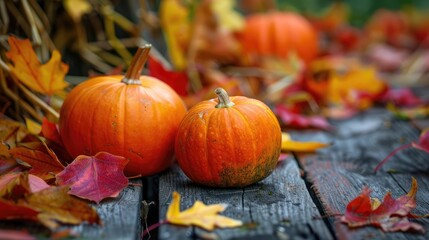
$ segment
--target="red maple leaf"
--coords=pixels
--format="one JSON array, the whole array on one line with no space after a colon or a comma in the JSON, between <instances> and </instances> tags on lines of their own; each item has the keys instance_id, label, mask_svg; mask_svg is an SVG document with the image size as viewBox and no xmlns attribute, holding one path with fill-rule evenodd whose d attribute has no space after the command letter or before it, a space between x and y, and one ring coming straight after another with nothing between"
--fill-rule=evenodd
<instances>
[{"instance_id":1,"label":"red maple leaf","mask_svg":"<svg viewBox=\"0 0 429 240\"><path fill-rule=\"evenodd\" d=\"M156 59L151 55L148 60L148 68L151 76L161 80L167 84L175 90L179 95L184 96L188 96L188 77L186 71L180 71L182 72L170 70L165 67L160 60Z\"/></svg>"},{"instance_id":2,"label":"red maple leaf","mask_svg":"<svg viewBox=\"0 0 429 240\"><path fill-rule=\"evenodd\" d=\"M128 160L123 157L117 156L104 152L100 152L93 156L79 156L61 172L56 177L57 185L70 185L71 188L69 194L94 201L98 203L105 198L110 197L117 197L124 188L128 186L128 178L126 178L123 172Z\"/></svg>"},{"instance_id":3,"label":"red maple leaf","mask_svg":"<svg viewBox=\"0 0 429 240\"><path fill-rule=\"evenodd\" d=\"M349 227L360 227L370 225L381 228L384 232L405 231L410 231L425 232L424 228L420 225L409 221L407 217L414 216L409 212L416 207L415 197L417 192L417 182L413 177L411 189L408 194L400 197L397 199L392 198L390 191L384 197L383 202L380 203L378 199L371 199L370 194L371 190L366 186L357 198L354 199L347 205L345 214L341 218L341 222L348 224Z\"/></svg>"},{"instance_id":4,"label":"red maple leaf","mask_svg":"<svg viewBox=\"0 0 429 240\"><path fill-rule=\"evenodd\" d=\"M284 124L290 127L303 128L311 128L311 127L325 130L329 130L333 128L332 127L324 117L316 115L312 116L305 116L298 113L295 113L291 111L287 108L281 105L278 105L275 110L276 113L281 120Z\"/></svg>"},{"instance_id":5,"label":"red maple leaf","mask_svg":"<svg viewBox=\"0 0 429 240\"><path fill-rule=\"evenodd\" d=\"M418 142L412 142L401 146L395 149L384 159L377 165L374 171L376 172L377 171L394 155L401 150L411 147L413 147L415 148L426 152L429 153L429 129L427 129L423 131L420 136Z\"/></svg>"},{"instance_id":6,"label":"red maple leaf","mask_svg":"<svg viewBox=\"0 0 429 240\"><path fill-rule=\"evenodd\" d=\"M62 141L56 124L52 122L50 122L47 118L43 118L42 125L42 132L41 130L42 136L51 141L52 141L61 146L63 146L63 142Z\"/></svg>"}]
</instances>

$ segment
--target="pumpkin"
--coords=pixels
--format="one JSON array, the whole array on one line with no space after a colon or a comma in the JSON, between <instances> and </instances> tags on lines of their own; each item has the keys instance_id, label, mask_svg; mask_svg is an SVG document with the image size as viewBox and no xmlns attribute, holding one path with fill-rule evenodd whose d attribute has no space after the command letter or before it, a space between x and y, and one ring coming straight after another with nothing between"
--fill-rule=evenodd
<instances>
[{"instance_id":1,"label":"pumpkin","mask_svg":"<svg viewBox=\"0 0 429 240\"><path fill-rule=\"evenodd\" d=\"M265 104L258 100L241 96L229 97L225 90L218 87L215 91L217 98L201 102L192 107L181 122L176 139L175 148L176 158L181 169L193 182L207 186L220 187L243 187L257 182L267 177L275 168L280 154L281 142L281 130L276 116Z\"/></svg>"},{"instance_id":2,"label":"pumpkin","mask_svg":"<svg viewBox=\"0 0 429 240\"><path fill-rule=\"evenodd\" d=\"M317 56L318 52L318 38L315 30L308 20L297 14L284 12L270 12L272 13L250 15L246 20L245 28L240 34L240 39L244 53L255 56L265 56L283 58L288 57L290 53L295 53L305 62L309 62Z\"/></svg>"},{"instance_id":3,"label":"pumpkin","mask_svg":"<svg viewBox=\"0 0 429 240\"><path fill-rule=\"evenodd\" d=\"M129 162L125 169L127 176L139 175L145 176L157 173L169 167L173 161L175 135L179 125L186 112L186 108L183 102L176 92L166 84L155 78L148 76L139 76L149 54L150 46L146 46L138 49L125 76L120 75L95 77L83 82L73 89L66 98L60 112L59 127L61 138L68 152L74 157L82 154L93 155L101 151L107 152L127 158Z\"/></svg>"}]
</instances>

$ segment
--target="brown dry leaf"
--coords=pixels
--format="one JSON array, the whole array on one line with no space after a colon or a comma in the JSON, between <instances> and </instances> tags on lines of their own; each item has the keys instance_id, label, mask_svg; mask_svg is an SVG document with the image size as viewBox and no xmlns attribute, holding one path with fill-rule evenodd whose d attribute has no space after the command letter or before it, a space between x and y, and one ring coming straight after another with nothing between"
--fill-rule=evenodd
<instances>
[{"instance_id":1,"label":"brown dry leaf","mask_svg":"<svg viewBox=\"0 0 429 240\"><path fill-rule=\"evenodd\" d=\"M86 221L86 222L91 223L101 224L101 221L97 213L97 211L86 202L68 194L69 187L66 186L62 187L52 187L39 191L28 196L24 204L23 199L20 203L28 206L40 212L38 216L39 220L46 226L51 229L55 229L58 225L58 223L72 224L76 225Z\"/></svg>"},{"instance_id":2,"label":"brown dry leaf","mask_svg":"<svg viewBox=\"0 0 429 240\"><path fill-rule=\"evenodd\" d=\"M9 147L12 148L16 146L16 144L20 142L30 134L24 125L18 122L6 119L0 119L0 141L5 144Z\"/></svg>"},{"instance_id":3,"label":"brown dry leaf","mask_svg":"<svg viewBox=\"0 0 429 240\"><path fill-rule=\"evenodd\" d=\"M173 191L173 197L172 202L169 207L167 213L167 222L173 224L189 226L194 225L202 228L206 230L211 231L216 227L224 228L231 227L237 227L242 225L241 221L222 216L217 214L225 210L226 206L221 204L206 205L200 201L196 201L192 207L184 211L180 212L180 199L181 197L179 193Z\"/></svg>"},{"instance_id":4,"label":"brown dry leaf","mask_svg":"<svg viewBox=\"0 0 429 240\"><path fill-rule=\"evenodd\" d=\"M55 93L63 91L69 84L63 79L68 71L68 65L61 62L61 56L59 52L55 50L53 52L50 60L46 63L42 65L35 53L29 39L21 40L12 36L8 38L10 49L5 55L13 62L13 65L8 64L9 67L13 75L21 82L31 89L43 94L52 95Z\"/></svg>"},{"instance_id":5,"label":"brown dry leaf","mask_svg":"<svg viewBox=\"0 0 429 240\"><path fill-rule=\"evenodd\" d=\"M281 150L283 151L304 152L313 152L321 148L323 148L329 146L330 144L312 141L310 142L305 142L293 141L290 136L289 134L282 132L282 137Z\"/></svg>"},{"instance_id":6,"label":"brown dry leaf","mask_svg":"<svg viewBox=\"0 0 429 240\"><path fill-rule=\"evenodd\" d=\"M42 142L35 142L31 143L27 143L26 146L16 147L9 151L12 156L16 159L23 161L28 164L32 167L29 172L47 181L55 178L55 174L61 172L64 168L64 167L56 156L54 152L46 146L46 144Z\"/></svg>"}]
</instances>

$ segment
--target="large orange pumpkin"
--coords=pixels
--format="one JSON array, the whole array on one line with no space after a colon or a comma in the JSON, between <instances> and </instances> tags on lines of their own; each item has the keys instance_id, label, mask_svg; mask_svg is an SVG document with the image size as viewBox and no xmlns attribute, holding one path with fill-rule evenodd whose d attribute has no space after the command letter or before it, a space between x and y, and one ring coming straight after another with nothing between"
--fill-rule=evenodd
<instances>
[{"instance_id":1,"label":"large orange pumpkin","mask_svg":"<svg viewBox=\"0 0 429 240\"><path fill-rule=\"evenodd\" d=\"M292 52L296 53L300 58L306 62L310 61L318 55L318 38L315 30L310 23L310 22L303 17L295 13L277 12L270 12L272 13L250 15L246 20L246 27L240 35L240 39L245 53L258 56L272 56L282 58L286 58Z\"/></svg>"},{"instance_id":2,"label":"large orange pumpkin","mask_svg":"<svg viewBox=\"0 0 429 240\"><path fill-rule=\"evenodd\" d=\"M271 110L261 101L241 96L229 97L221 87L215 90L219 100L213 99L201 102L191 108L180 124L175 145L176 157L181 170L193 181L203 185L219 187L243 187L259 181L267 177L275 168L279 158L281 143L281 130L277 119Z\"/></svg>"},{"instance_id":3,"label":"large orange pumpkin","mask_svg":"<svg viewBox=\"0 0 429 240\"><path fill-rule=\"evenodd\" d=\"M69 153L75 157L82 154L93 155L101 151L125 157L130 160L125 170L126 174L130 176L140 174L145 176L157 173L169 167L173 161L174 147L174 142L179 124L186 112L186 107L175 91L166 84L157 79L147 76L140 76L151 46L138 49L125 76L105 76L95 77L82 83L72 90L65 100L60 113L59 127L62 140Z\"/></svg>"}]
</instances>

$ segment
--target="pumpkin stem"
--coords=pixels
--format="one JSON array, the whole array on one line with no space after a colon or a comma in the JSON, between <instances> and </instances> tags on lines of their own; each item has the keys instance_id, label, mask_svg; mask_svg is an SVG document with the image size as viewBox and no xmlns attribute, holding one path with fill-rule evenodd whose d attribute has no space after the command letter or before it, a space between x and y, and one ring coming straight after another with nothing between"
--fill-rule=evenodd
<instances>
[{"instance_id":1,"label":"pumpkin stem","mask_svg":"<svg viewBox=\"0 0 429 240\"><path fill-rule=\"evenodd\" d=\"M234 103L230 101L228 94L223 88L217 88L216 87L215 92L218 98L219 103L214 107L219 108L227 108L231 107L235 105Z\"/></svg>"},{"instance_id":2,"label":"pumpkin stem","mask_svg":"<svg viewBox=\"0 0 429 240\"><path fill-rule=\"evenodd\" d=\"M123 79L122 80L123 83L141 85L140 76L143 68L147 60L151 48L151 44L146 44L142 47L139 47L133 58L129 68L128 69Z\"/></svg>"}]
</instances>

